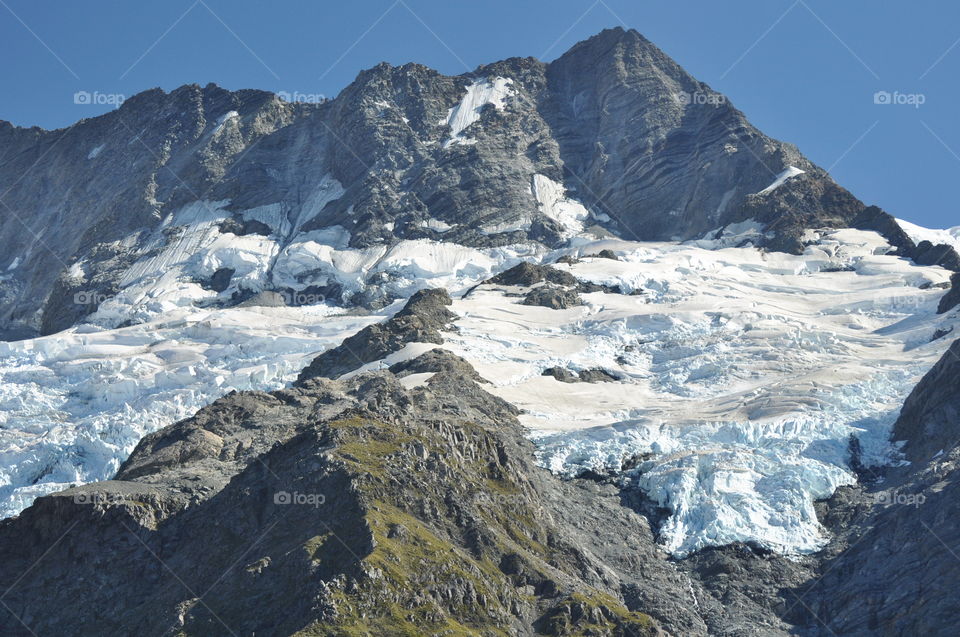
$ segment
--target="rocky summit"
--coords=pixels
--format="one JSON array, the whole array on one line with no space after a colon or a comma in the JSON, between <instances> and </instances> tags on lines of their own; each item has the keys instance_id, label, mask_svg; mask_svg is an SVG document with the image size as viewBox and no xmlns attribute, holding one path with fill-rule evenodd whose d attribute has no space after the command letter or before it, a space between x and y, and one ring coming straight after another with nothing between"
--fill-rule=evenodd
<instances>
[{"instance_id":1,"label":"rocky summit","mask_svg":"<svg viewBox=\"0 0 960 637\"><path fill-rule=\"evenodd\" d=\"M384 64L363 72L334 99L319 104L289 103L266 91L184 86L169 93L156 89L133 96L115 111L54 132L0 124L0 143L5 149L0 178L9 212L0 221L0 243L8 260L2 263L0 329L10 337L57 332L93 315L112 326L143 319L181 302L188 285L190 301L232 305L264 290L275 290L291 301L320 298L367 306L409 294L400 273L389 268L359 272L320 260L303 247L306 240L369 254L423 239L484 249L530 242L552 247L591 225L628 240L691 239L749 219L765 229L754 242L777 250L800 251L805 229L885 222L893 237L895 221L880 211L862 218L865 206L791 146L763 135L723 96L696 80L640 34L618 28L601 32L550 63L516 57L452 78L415 63L397 67ZM896 236L893 245L913 249L909 237ZM240 239L228 250L223 237Z\"/></svg>"},{"instance_id":2,"label":"rocky summit","mask_svg":"<svg viewBox=\"0 0 960 637\"><path fill-rule=\"evenodd\" d=\"M763 136L726 98L692 77L636 31L611 28L579 44L553 62L514 57L453 78L416 64L369 68L333 100L292 104L269 92L193 86L143 92L109 113L54 132L0 124L0 186L10 213L0 217L0 576L0 632L4 635L556 635L949 635L958 619L960 442L959 231L928 231L861 202L791 145Z\"/></svg>"}]
</instances>

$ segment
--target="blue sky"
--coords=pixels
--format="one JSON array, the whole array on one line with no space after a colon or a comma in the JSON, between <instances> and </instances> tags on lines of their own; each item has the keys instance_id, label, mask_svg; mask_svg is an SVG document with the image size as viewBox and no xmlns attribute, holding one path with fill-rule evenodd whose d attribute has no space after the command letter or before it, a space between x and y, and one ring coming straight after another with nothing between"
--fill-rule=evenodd
<instances>
[{"instance_id":1,"label":"blue sky","mask_svg":"<svg viewBox=\"0 0 960 637\"><path fill-rule=\"evenodd\" d=\"M62 127L110 109L110 104L74 104L75 92L130 95L150 87L213 82L230 89L253 88L334 96L362 70L385 60L398 65L412 60L455 75L513 55L554 59L578 41L612 25L636 28L701 80L724 93L765 133L795 144L865 202L877 204L896 215L930 227L960 226L960 210L952 189L960 174L960 119L956 116L960 90L960 4L936 0L880 3L873 0L559 0L541 1L359 0L349 3L296 0L170 0L150 3L121 0L0 0L0 87L0 117L22 126ZM876 92L885 91L903 104L875 104Z\"/></svg>"}]
</instances>

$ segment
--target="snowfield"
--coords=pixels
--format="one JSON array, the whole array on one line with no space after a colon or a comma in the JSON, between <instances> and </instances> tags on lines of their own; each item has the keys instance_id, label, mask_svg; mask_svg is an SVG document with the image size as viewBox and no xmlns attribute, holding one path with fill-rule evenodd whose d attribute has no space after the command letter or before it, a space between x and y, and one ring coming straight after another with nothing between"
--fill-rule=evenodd
<instances>
[{"instance_id":1,"label":"snowfield","mask_svg":"<svg viewBox=\"0 0 960 637\"><path fill-rule=\"evenodd\" d=\"M573 476L585 470L620 473L625 460L632 465L621 477L671 513L660 533L664 547L679 558L705 546L748 541L791 555L815 551L827 541L812 504L855 479L849 467L852 437L859 441L859 461L869 466L900 462L888 435L905 396L950 344L948 338L930 342L935 330L958 324L956 312L938 317L935 311L950 273L894 257L878 234L850 230L809 233L806 253L794 256L734 246L761 236L762 228L747 221L684 244L599 241L580 232L587 212L545 176L531 183L539 204L571 232L570 247L549 253L529 245L482 250L427 240L403 241L392 247L349 249L349 232L339 227L302 233L303 211L267 206L239 214L269 224L274 234L237 237L219 228L226 202L200 202L173 213L129 269L119 296L105 301L87 323L56 335L0 345L0 514L15 515L39 496L76 484L110 478L143 435L188 416L229 390L282 388L319 352L403 307L401 300L370 316L322 304L297 307L214 307L234 292L338 283L349 293L363 290L373 275L391 293L405 297L424 287L447 287L456 298L453 309L461 318L444 346L468 359L492 384L492 392L526 410L521 419L538 447L538 462L558 474ZM487 284L462 297L472 286L524 259L551 263L564 254L585 257L572 265L556 265L581 279L619 287L623 293L584 293L585 305L562 310L520 305L517 290ZM616 382L562 383L541 373L551 367L607 370ZM474 109L508 90L495 84L480 86L460 107ZM196 282L225 267L235 270L228 289L217 293ZM310 207L316 208L342 192L335 180L324 178ZM411 344L387 362L417 355L433 345ZM586 257L603 249L615 250L621 260ZM81 262L71 272L80 279L88 275Z\"/></svg>"},{"instance_id":2,"label":"snowfield","mask_svg":"<svg viewBox=\"0 0 960 637\"><path fill-rule=\"evenodd\" d=\"M917 245L923 241L929 241L935 245L939 245L943 244L948 245L960 252L960 226L947 229L928 229L906 221L901 219L897 219L898 223L904 231Z\"/></svg>"},{"instance_id":3,"label":"snowfield","mask_svg":"<svg viewBox=\"0 0 960 637\"><path fill-rule=\"evenodd\" d=\"M142 436L189 416L231 390L278 389L296 377L315 352L338 344L344 337L383 316L352 317L325 305L299 308L253 308L210 311L178 310L166 318L125 328L107 330L87 325L43 338L0 344L0 515L6 517L17 513L39 496L78 484L111 478Z\"/></svg>"},{"instance_id":4,"label":"snowfield","mask_svg":"<svg viewBox=\"0 0 960 637\"><path fill-rule=\"evenodd\" d=\"M812 243L802 256L759 252L752 248L703 248L705 241L683 244L592 243L569 252L591 255L604 248L616 250L621 261L589 257L574 265L558 265L582 279L621 287L624 292L643 291L643 295L586 294L585 306L559 310L521 305L508 288L485 285L456 303L458 333L447 334L447 347L471 361L482 375L494 383L494 393L526 410L521 418L538 445L540 462L556 473L572 476L585 470L619 473L626 459L639 464L627 479L672 514L660 532L664 546L679 558L706 546L748 541L788 554L815 552L827 539L817 520L812 503L856 479L849 468L851 437L858 439L862 463L875 466L899 462L888 440L892 425L908 392L945 351L950 339L929 342L937 328L957 323L957 317L934 314L949 273L939 268L923 268L883 253L890 247L875 233L846 230L808 237ZM622 379L611 383L563 383L541 373L557 365L573 371L601 368Z\"/></svg>"}]
</instances>

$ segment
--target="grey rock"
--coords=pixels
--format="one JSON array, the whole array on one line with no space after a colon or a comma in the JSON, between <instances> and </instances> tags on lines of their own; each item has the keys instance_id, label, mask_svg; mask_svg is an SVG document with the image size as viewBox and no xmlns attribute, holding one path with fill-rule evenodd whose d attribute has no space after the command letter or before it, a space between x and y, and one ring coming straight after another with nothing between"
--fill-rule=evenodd
<instances>
[{"instance_id":1,"label":"grey rock","mask_svg":"<svg viewBox=\"0 0 960 637\"><path fill-rule=\"evenodd\" d=\"M248 299L238 304L238 307L255 307L259 306L266 307L283 307L287 305L284 295L278 292L272 291L264 291L254 295Z\"/></svg>"},{"instance_id":2,"label":"grey rock","mask_svg":"<svg viewBox=\"0 0 960 637\"><path fill-rule=\"evenodd\" d=\"M909 461L919 463L929 461L935 453L950 451L960 440L960 340L956 340L939 362L934 366L909 395L894 426L894 440L907 442L902 450Z\"/></svg>"},{"instance_id":3,"label":"grey rock","mask_svg":"<svg viewBox=\"0 0 960 637\"><path fill-rule=\"evenodd\" d=\"M948 329L937 329L931 338L931 342L938 340L947 336L953 332L953 328L952 327Z\"/></svg>"},{"instance_id":4,"label":"grey rock","mask_svg":"<svg viewBox=\"0 0 960 637\"><path fill-rule=\"evenodd\" d=\"M399 378L412 374L433 372L434 373L442 372L449 375L455 375L479 383L486 383L490 382L481 377L468 361L445 349L435 348L413 359L394 364L388 370Z\"/></svg>"},{"instance_id":5,"label":"grey rock","mask_svg":"<svg viewBox=\"0 0 960 637\"><path fill-rule=\"evenodd\" d=\"M580 382L580 379L578 375L569 369L561 367L552 367L544 370L542 373L543 376L551 376L560 382L571 383Z\"/></svg>"},{"instance_id":6,"label":"grey rock","mask_svg":"<svg viewBox=\"0 0 960 637\"><path fill-rule=\"evenodd\" d=\"M587 256L596 258L600 258L612 260L619 261L619 257L613 251L608 249L605 249L594 255L587 255Z\"/></svg>"},{"instance_id":7,"label":"grey rock","mask_svg":"<svg viewBox=\"0 0 960 637\"><path fill-rule=\"evenodd\" d=\"M598 368L582 370L580 370L579 377L582 382L594 383L597 382L615 382L620 380L620 378L606 370Z\"/></svg>"},{"instance_id":8,"label":"grey rock","mask_svg":"<svg viewBox=\"0 0 960 637\"><path fill-rule=\"evenodd\" d=\"M546 282L568 287L576 285L578 281L571 273L545 265L539 265L528 262L523 262L486 281L485 283L492 284L529 287L541 283Z\"/></svg>"},{"instance_id":9,"label":"grey rock","mask_svg":"<svg viewBox=\"0 0 960 637\"><path fill-rule=\"evenodd\" d=\"M446 290L430 289L415 293L403 308L387 321L369 326L344 340L342 344L319 355L299 375L297 383L301 384L310 379L317 377L336 378L365 364L377 361L399 350L408 343L416 342L440 344L443 340L440 332L458 317L445 307L453 304Z\"/></svg>"},{"instance_id":10,"label":"grey rock","mask_svg":"<svg viewBox=\"0 0 960 637\"><path fill-rule=\"evenodd\" d=\"M617 376L605 370L597 368L593 369L582 370L576 373L566 368L558 367L552 367L543 371L541 375L554 377L558 381L567 383L586 382L590 383L601 382L615 382L620 380Z\"/></svg>"},{"instance_id":11,"label":"grey rock","mask_svg":"<svg viewBox=\"0 0 960 637\"><path fill-rule=\"evenodd\" d=\"M547 307L553 309L565 309L576 306L583 305L583 301L575 291L552 285L541 285L530 290L522 300L522 304L526 305Z\"/></svg>"},{"instance_id":12,"label":"grey rock","mask_svg":"<svg viewBox=\"0 0 960 637\"><path fill-rule=\"evenodd\" d=\"M938 313L942 314L950 311L960 305L960 273L955 273L951 278L951 289L942 297L938 307Z\"/></svg>"},{"instance_id":13,"label":"grey rock","mask_svg":"<svg viewBox=\"0 0 960 637\"><path fill-rule=\"evenodd\" d=\"M208 281L200 281L201 285L207 289L213 290L217 292L224 292L229 286L232 278L235 273L235 270L231 268L221 268L216 270Z\"/></svg>"}]
</instances>

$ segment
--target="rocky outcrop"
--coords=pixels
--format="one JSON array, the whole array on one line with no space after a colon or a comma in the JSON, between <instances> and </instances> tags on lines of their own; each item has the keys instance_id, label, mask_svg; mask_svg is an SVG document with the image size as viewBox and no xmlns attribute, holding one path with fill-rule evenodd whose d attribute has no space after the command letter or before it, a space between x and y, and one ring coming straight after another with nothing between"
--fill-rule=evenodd
<instances>
[{"instance_id":1,"label":"rocky outcrop","mask_svg":"<svg viewBox=\"0 0 960 637\"><path fill-rule=\"evenodd\" d=\"M960 255L949 245L935 245L928 241L923 241L919 244L915 243L898 224L894 218L876 206L869 206L852 220L852 226L859 229L876 231L885 237L890 244L896 248L898 254L921 265L939 265L949 270L960 271Z\"/></svg>"},{"instance_id":2,"label":"rocky outcrop","mask_svg":"<svg viewBox=\"0 0 960 637\"><path fill-rule=\"evenodd\" d=\"M951 310L960 305L960 273L957 273L952 276L950 281L951 287L941 300L938 307L938 313L942 314Z\"/></svg>"},{"instance_id":3,"label":"rocky outcrop","mask_svg":"<svg viewBox=\"0 0 960 637\"><path fill-rule=\"evenodd\" d=\"M453 302L446 290L428 289L414 294L403 308L387 321L369 326L344 340L342 344L324 352L310 363L299 375L297 382L302 383L314 377L336 378L366 364L380 360L402 349L404 345L415 342L440 344L444 340L439 332L458 318L446 308Z\"/></svg>"},{"instance_id":4,"label":"rocky outcrop","mask_svg":"<svg viewBox=\"0 0 960 637\"><path fill-rule=\"evenodd\" d=\"M540 265L528 262L522 262L483 283L489 285L498 285L525 288L531 288L522 293L522 304L547 307L553 309L564 309L585 304L580 295L598 292L617 294L626 293L618 286L610 286L579 280L570 273L548 265ZM633 295L643 295L643 290L629 292ZM559 262L571 262L570 258Z\"/></svg>"},{"instance_id":5,"label":"rocky outcrop","mask_svg":"<svg viewBox=\"0 0 960 637\"><path fill-rule=\"evenodd\" d=\"M19 517L0 523L0 580L13 584L4 594L5 634L157 634L166 635L291 634L467 634L624 635L705 634L705 625L689 602L694 585L656 548L650 528L641 517L620 505L615 490L588 483L563 483L532 464L532 452L511 406L482 391L473 381L432 362L446 359L433 353L409 364L410 369L435 371L426 385L407 391L391 371L363 374L344 382L315 378L278 393L231 393L189 419L144 438L113 480L41 498Z\"/></svg>"},{"instance_id":6,"label":"rocky outcrop","mask_svg":"<svg viewBox=\"0 0 960 637\"><path fill-rule=\"evenodd\" d=\"M620 379L606 370L600 369L588 369L575 372L563 367L552 367L543 371L541 375L550 376L561 382L571 383L582 382L594 383L595 382L614 382Z\"/></svg>"},{"instance_id":7,"label":"rocky outcrop","mask_svg":"<svg viewBox=\"0 0 960 637\"><path fill-rule=\"evenodd\" d=\"M529 287L544 282L566 287L575 286L579 282L571 273L546 265L540 265L525 261L501 273L485 282L490 284Z\"/></svg>"},{"instance_id":8,"label":"rocky outcrop","mask_svg":"<svg viewBox=\"0 0 960 637\"><path fill-rule=\"evenodd\" d=\"M413 374L432 373L441 372L445 374L455 375L479 383L489 383L486 379L482 378L469 362L445 349L435 348L415 358L397 363L390 367L389 371L400 379Z\"/></svg>"},{"instance_id":9,"label":"rocky outcrop","mask_svg":"<svg viewBox=\"0 0 960 637\"><path fill-rule=\"evenodd\" d=\"M534 288L528 292L522 300L522 304L526 305L547 307L553 309L565 309L583 304L583 300L579 296L576 291L558 286L548 285L543 285Z\"/></svg>"},{"instance_id":10,"label":"rocky outcrop","mask_svg":"<svg viewBox=\"0 0 960 637\"><path fill-rule=\"evenodd\" d=\"M943 357L911 392L894 427L894 440L906 442L903 451L907 459L914 463L925 463L939 453L944 453L960 443L960 340L956 340Z\"/></svg>"}]
</instances>

